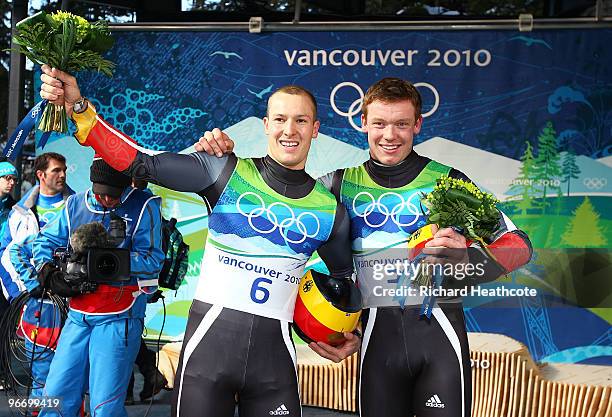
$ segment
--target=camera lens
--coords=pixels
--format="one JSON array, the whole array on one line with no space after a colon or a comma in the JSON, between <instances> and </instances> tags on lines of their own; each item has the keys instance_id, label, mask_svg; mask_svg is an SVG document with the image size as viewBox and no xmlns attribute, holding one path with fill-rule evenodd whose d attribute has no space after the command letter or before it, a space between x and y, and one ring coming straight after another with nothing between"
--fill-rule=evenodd
<instances>
[{"instance_id":1,"label":"camera lens","mask_svg":"<svg viewBox=\"0 0 612 417\"><path fill-rule=\"evenodd\" d=\"M100 276L105 277L110 277L114 275L118 272L118 265L119 261L115 255L111 253L103 253L100 257L96 259L95 265L96 271Z\"/></svg>"}]
</instances>

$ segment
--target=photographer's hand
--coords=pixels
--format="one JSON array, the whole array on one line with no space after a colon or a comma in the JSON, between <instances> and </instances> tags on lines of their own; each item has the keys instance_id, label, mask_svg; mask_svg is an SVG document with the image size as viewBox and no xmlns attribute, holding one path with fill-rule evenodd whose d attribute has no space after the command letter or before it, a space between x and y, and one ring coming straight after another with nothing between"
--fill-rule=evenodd
<instances>
[{"instance_id":1,"label":"photographer's hand","mask_svg":"<svg viewBox=\"0 0 612 417\"><path fill-rule=\"evenodd\" d=\"M39 272L37 279L42 286L50 291L54 294L64 297L73 297L81 294L80 291L72 287L67 283L61 270L51 262L46 262Z\"/></svg>"},{"instance_id":2,"label":"photographer's hand","mask_svg":"<svg viewBox=\"0 0 612 417\"><path fill-rule=\"evenodd\" d=\"M39 299L46 295L45 290L42 285L38 285L38 286L28 291L31 297Z\"/></svg>"}]
</instances>

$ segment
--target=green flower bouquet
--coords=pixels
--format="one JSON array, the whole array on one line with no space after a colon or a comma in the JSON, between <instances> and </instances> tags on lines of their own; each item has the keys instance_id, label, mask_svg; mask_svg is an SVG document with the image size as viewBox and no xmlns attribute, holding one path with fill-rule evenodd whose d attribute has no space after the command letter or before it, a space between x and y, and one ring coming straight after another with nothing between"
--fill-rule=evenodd
<instances>
[{"instance_id":1,"label":"green flower bouquet","mask_svg":"<svg viewBox=\"0 0 612 417\"><path fill-rule=\"evenodd\" d=\"M114 42L106 21L89 22L83 18L67 12L59 11L51 14L40 12L16 24L17 33L12 40L19 46L19 51L35 63L40 65L45 64L71 74L83 70L95 70L111 77L115 64L103 58L102 54L111 48ZM38 129L44 132L54 131L63 133L67 132L67 118L64 106L50 104L45 107Z\"/></svg>"},{"instance_id":2,"label":"green flower bouquet","mask_svg":"<svg viewBox=\"0 0 612 417\"><path fill-rule=\"evenodd\" d=\"M429 211L426 225L415 231L408 243L410 261L426 265L432 262L430 258L438 258L438 256L427 256L421 252L426 243L434 239L436 230L430 225L436 225L440 228L452 228L460 232L468 239L479 242L485 252L494 259L487 247L486 240L492 238L498 226L500 214L496 207L497 199L491 194L482 191L472 183L464 180L443 176L437 179L436 184L431 192L421 194L422 203L426 206ZM412 279L412 286L417 288L422 287L437 288L441 286L445 275L452 272L452 268L446 268L453 263L445 263L446 256L439 256L440 261L432 263L439 263L443 268L434 268L420 267ZM420 313L430 318L436 298L434 295L429 295L424 298Z\"/></svg>"},{"instance_id":3,"label":"green flower bouquet","mask_svg":"<svg viewBox=\"0 0 612 417\"><path fill-rule=\"evenodd\" d=\"M441 228L452 227L461 229L466 237L480 243L486 251L486 240L492 237L498 225L500 214L496 207L498 201L492 194L482 191L473 183L459 179L442 176L437 181L432 192L422 196L424 205L429 209L428 224L436 224Z\"/></svg>"},{"instance_id":4,"label":"green flower bouquet","mask_svg":"<svg viewBox=\"0 0 612 417\"><path fill-rule=\"evenodd\" d=\"M450 227L461 232L468 239L479 242L485 252L495 259L487 248L486 240L490 239L497 229L500 215L496 207L497 199L491 194L482 191L472 183L464 180L443 176L437 179L436 184L430 193L421 195L423 204L429 209L427 224L417 231L416 240L421 240L420 247L433 238L434 231L421 233L422 230L429 228L434 224L441 228L446 228ZM438 287L442 284L443 278L439 268L437 273L428 268L419 268L411 284L415 287ZM430 317L436 296L431 295L424 298L421 314ZM414 259L423 264L429 262L423 254L414 257Z\"/></svg>"}]
</instances>

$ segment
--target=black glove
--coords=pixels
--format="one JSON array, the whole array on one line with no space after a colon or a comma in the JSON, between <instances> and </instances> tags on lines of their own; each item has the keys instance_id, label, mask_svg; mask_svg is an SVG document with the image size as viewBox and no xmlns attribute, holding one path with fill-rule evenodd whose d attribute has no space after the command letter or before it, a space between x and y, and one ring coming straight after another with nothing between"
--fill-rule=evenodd
<instances>
[{"instance_id":1,"label":"black glove","mask_svg":"<svg viewBox=\"0 0 612 417\"><path fill-rule=\"evenodd\" d=\"M45 295L45 299L47 295L46 293L44 294L44 289L42 285L40 285L36 287L29 291L30 296L38 299L43 298L43 294Z\"/></svg>"},{"instance_id":2,"label":"black glove","mask_svg":"<svg viewBox=\"0 0 612 417\"><path fill-rule=\"evenodd\" d=\"M37 280L40 284L41 287L46 287L46 283L52 274L56 272L61 272L57 266L51 262L45 262L37 274Z\"/></svg>"},{"instance_id":3,"label":"black glove","mask_svg":"<svg viewBox=\"0 0 612 417\"><path fill-rule=\"evenodd\" d=\"M64 297L72 297L82 294L79 290L68 285L61 270L51 263L45 263L39 272L37 278L41 285L49 290L54 294Z\"/></svg>"}]
</instances>

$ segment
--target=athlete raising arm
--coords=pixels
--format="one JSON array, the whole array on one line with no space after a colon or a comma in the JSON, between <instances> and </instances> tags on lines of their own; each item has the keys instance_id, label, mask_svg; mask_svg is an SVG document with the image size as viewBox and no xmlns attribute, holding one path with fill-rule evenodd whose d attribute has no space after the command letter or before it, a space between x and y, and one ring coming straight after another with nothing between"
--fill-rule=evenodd
<instances>
[{"instance_id":1,"label":"athlete raising arm","mask_svg":"<svg viewBox=\"0 0 612 417\"><path fill-rule=\"evenodd\" d=\"M195 192L203 198L209 209L209 228L198 286L190 312L176 379L172 412L175 416L233 416L235 395L239 397L240 416L268 415L280 409L290 415L301 415L294 351L290 337L290 328L298 285L307 261L316 249L334 277L349 278L353 272L349 238L349 221L346 211L324 187L305 173L304 167L312 139L317 137L319 125L314 96L304 89L294 86L283 87L270 95L266 117L263 121L268 140L268 155L262 158L241 159L232 154L219 158L200 152L184 155L169 153L150 155L130 138L113 128L98 115L92 105L82 98L75 78L43 65L41 96L53 102L64 102L78 129L76 136L81 144L91 146L113 167L135 178L142 179L179 191ZM347 341L339 348L343 356L354 353L360 344L359 337L346 333Z\"/></svg>"}]
</instances>

